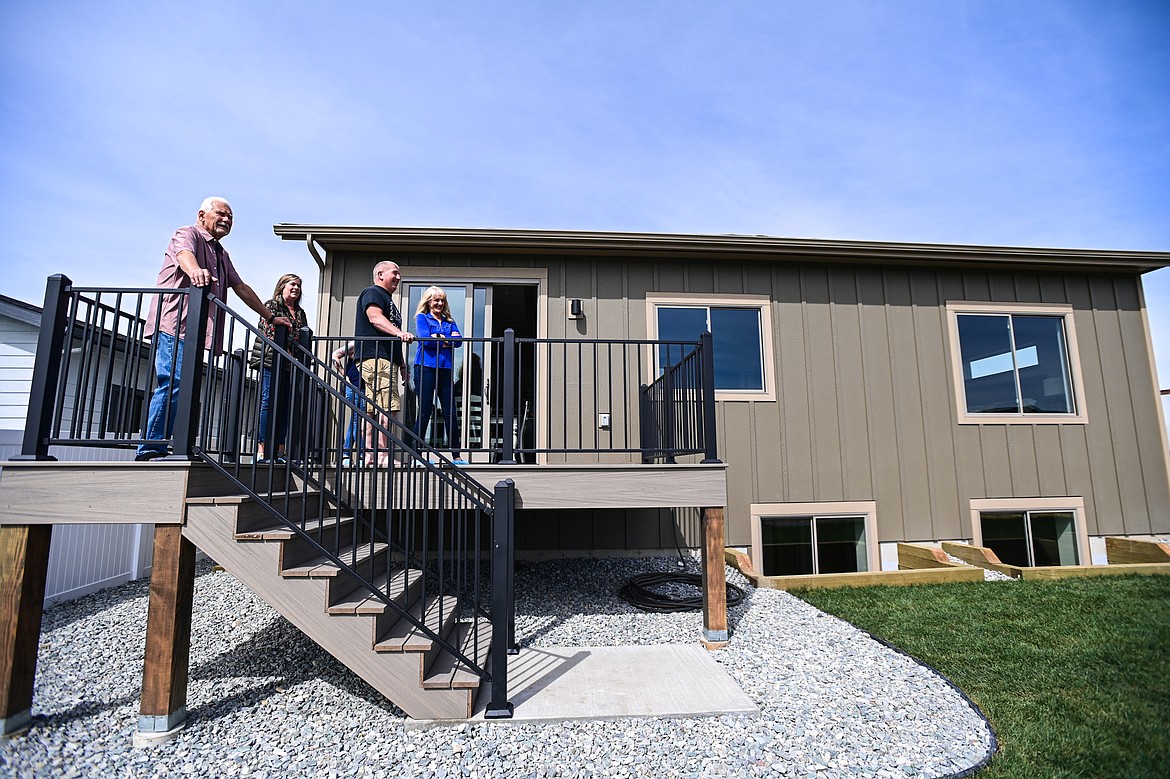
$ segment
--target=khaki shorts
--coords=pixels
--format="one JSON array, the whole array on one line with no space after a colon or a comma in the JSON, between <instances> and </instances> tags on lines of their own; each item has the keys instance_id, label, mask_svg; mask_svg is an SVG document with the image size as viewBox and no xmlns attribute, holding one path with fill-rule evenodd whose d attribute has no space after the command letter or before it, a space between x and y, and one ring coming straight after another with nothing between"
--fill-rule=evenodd
<instances>
[{"instance_id":1,"label":"khaki shorts","mask_svg":"<svg viewBox=\"0 0 1170 779\"><path fill-rule=\"evenodd\" d=\"M366 397L382 408L392 413L401 412L401 404L397 376L393 363L389 360L382 358L366 359L361 362L361 373Z\"/></svg>"}]
</instances>

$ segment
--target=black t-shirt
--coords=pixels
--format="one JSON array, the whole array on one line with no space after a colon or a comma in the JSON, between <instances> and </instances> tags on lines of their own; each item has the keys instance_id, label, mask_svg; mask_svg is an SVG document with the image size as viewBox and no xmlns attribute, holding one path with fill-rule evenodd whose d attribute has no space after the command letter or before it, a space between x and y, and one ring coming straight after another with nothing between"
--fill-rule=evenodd
<instances>
[{"instance_id":1,"label":"black t-shirt","mask_svg":"<svg viewBox=\"0 0 1170 779\"><path fill-rule=\"evenodd\" d=\"M387 340L375 341L364 341L365 338L389 336L372 325L367 314L367 308L372 305L377 306L391 323L401 330L402 324L401 315L389 292L376 284L364 289L358 298L355 322L355 359L360 360L379 358L388 359L403 365L401 343Z\"/></svg>"}]
</instances>

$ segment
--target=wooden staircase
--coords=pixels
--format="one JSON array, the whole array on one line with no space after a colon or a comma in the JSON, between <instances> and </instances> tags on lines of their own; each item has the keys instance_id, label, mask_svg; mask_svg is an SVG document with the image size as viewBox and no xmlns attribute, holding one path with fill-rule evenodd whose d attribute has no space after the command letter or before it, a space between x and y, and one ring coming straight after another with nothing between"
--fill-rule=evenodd
<instances>
[{"instance_id":1,"label":"wooden staircase","mask_svg":"<svg viewBox=\"0 0 1170 779\"><path fill-rule=\"evenodd\" d=\"M302 536L273 517L267 508L246 494L187 498L184 535L289 621L411 717L419 719L465 719L472 715L481 677L375 595L355 577L342 570ZM492 628L489 620L457 621L459 605L455 596L421 597L423 577L419 571L400 567L387 581L385 562L391 551L386 543L358 544L355 570L389 595L393 601L470 658L482 658L481 666L486 668ZM309 521L304 528L317 539L353 537L352 519L328 517ZM300 516L301 504L320 505L319 494L301 491L271 501L292 516ZM353 548L342 545L332 551L339 558L350 562Z\"/></svg>"}]
</instances>

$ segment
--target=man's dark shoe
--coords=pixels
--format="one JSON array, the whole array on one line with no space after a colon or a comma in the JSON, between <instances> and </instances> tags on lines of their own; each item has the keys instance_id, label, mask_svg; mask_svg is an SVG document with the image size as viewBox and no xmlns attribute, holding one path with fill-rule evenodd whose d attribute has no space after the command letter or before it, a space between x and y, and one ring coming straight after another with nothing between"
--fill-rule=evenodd
<instances>
[{"instance_id":1,"label":"man's dark shoe","mask_svg":"<svg viewBox=\"0 0 1170 779\"><path fill-rule=\"evenodd\" d=\"M154 450L148 450L135 455L135 461L140 462L148 461L166 456L165 452Z\"/></svg>"}]
</instances>

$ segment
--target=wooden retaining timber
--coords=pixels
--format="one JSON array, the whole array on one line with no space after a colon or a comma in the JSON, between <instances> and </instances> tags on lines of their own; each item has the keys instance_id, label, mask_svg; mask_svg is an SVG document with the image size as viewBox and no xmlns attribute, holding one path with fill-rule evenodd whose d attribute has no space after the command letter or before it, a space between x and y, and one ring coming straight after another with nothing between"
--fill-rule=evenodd
<instances>
[{"instance_id":1,"label":"wooden retaining timber","mask_svg":"<svg viewBox=\"0 0 1170 779\"><path fill-rule=\"evenodd\" d=\"M1159 574L1170 575L1170 562L1160 563L1054 566L1015 566L1002 563L994 552L988 548L954 542L944 541L942 545L944 551L975 566L1000 572L1013 578L1028 580L1056 579L1095 576L1110 576L1140 574Z\"/></svg>"},{"instance_id":2,"label":"wooden retaining timber","mask_svg":"<svg viewBox=\"0 0 1170 779\"><path fill-rule=\"evenodd\" d=\"M765 576L756 572L746 554L735 549L726 549L725 554L727 562L735 567L758 587L784 590L876 586L899 586L970 581L983 581L983 572L978 568L960 565L949 567L927 568L908 570L786 576Z\"/></svg>"},{"instance_id":3,"label":"wooden retaining timber","mask_svg":"<svg viewBox=\"0 0 1170 779\"><path fill-rule=\"evenodd\" d=\"M1116 537L1105 537L1105 543L1107 559L1110 564L1170 563L1170 545L1153 539Z\"/></svg>"},{"instance_id":4,"label":"wooden retaining timber","mask_svg":"<svg viewBox=\"0 0 1170 779\"><path fill-rule=\"evenodd\" d=\"M924 544L898 542L897 549L899 570L911 570L963 567L967 564L952 561L944 550L935 546Z\"/></svg>"}]
</instances>

